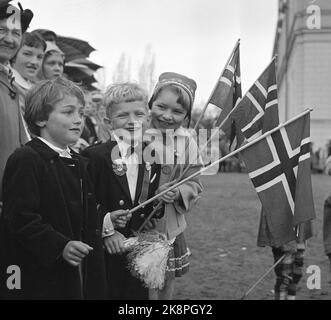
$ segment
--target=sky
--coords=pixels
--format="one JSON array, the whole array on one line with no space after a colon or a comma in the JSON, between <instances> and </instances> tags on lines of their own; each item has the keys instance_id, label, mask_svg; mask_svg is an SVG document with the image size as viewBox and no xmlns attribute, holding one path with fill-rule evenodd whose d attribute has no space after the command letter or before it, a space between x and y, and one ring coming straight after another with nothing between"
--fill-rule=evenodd
<instances>
[{"instance_id":1,"label":"sky","mask_svg":"<svg viewBox=\"0 0 331 320\"><path fill-rule=\"evenodd\" d=\"M196 102L207 101L215 84L227 61L236 42L240 37L242 86L245 93L271 60L277 20L278 0L92 0L58 0L54 1L36 0L21 0L23 7L31 9L35 15L28 31L39 28L50 29L60 35L79 38L89 42L97 50L90 55L90 60L105 67L96 77L104 80L106 86L112 82L112 75L122 53L131 60L132 80L138 80L136 71L143 60L146 46L150 45L155 55L155 74L157 78L162 72L172 71L184 74L197 82Z\"/></svg>"}]
</instances>

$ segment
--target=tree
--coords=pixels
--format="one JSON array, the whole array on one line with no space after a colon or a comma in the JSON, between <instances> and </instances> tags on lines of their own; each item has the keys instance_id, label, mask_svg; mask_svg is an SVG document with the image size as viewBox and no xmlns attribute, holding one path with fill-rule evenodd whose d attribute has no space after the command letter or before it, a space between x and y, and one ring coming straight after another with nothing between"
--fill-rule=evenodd
<instances>
[{"instance_id":1,"label":"tree","mask_svg":"<svg viewBox=\"0 0 331 320\"><path fill-rule=\"evenodd\" d=\"M118 62L113 73L112 78L113 83L117 83L129 81L131 78L131 59L126 57L126 54L123 52L120 57Z\"/></svg>"},{"instance_id":2,"label":"tree","mask_svg":"<svg viewBox=\"0 0 331 320\"><path fill-rule=\"evenodd\" d=\"M145 48L145 52L143 61L138 70L138 77L140 85L144 87L147 91L149 95L151 95L154 88L155 82L156 84L155 73L155 54L152 49L152 45L148 44Z\"/></svg>"}]
</instances>

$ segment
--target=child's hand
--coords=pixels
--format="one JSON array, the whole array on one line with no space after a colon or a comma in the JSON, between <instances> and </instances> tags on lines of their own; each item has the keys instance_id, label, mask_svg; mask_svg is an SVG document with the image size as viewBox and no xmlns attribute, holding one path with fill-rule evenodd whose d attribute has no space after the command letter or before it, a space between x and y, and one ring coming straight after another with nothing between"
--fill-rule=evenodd
<instances>
[{"instance_id":1,"label":"child's hand","mask_svg":"<svg viewBox=\"0 0 331 320\"><path fill-rule=\"evenodd\" d=\"M115 231L116 232L112 235L108 237L104 238L104 244L109 254L120 254L125 252L125 250L123 242L126 238L120 233L121 232Z\"/></svg>"},{"instance_id":2,"label":"child's hand","mask_svg":"<svg viewBox=\"0 0 331 320\"><path fill-rule=\"evenodd\" d=\"M178 200L180 195L179 190L178 188L175 188L170 191L169 191L160 197L159 199L161 199L165 202L168 203L172 203L176 200ZM165 190L174 185L174 184L178 182L175 180L176 181L169 182L164 184L157 189L156 194L160 193Z\"/></svg>"},{"instance_id":3,"label":"child's hand","mask_svg":"<svg viewBox=\"0 0 331 320\"><path fill-rule=\"evenodd\" d=\"M114 226L114 228L124 228L129 220L131 219L132 215L133 214L129 213L129 210L117 210L112 212L111 211L110 216L111 220Z\"/></svg>"},{"instance_id":4,"label":"child's hand","mask_svg":"<svg viewBox=\"0 0 331 320\"><path fill-rule=\"evenodd\" d=\"M93 248L86 244L80 241L69 241L65 247L62 253L62 255L63 259L73 266L77 266L81 263L83 258L89 254L89 251L93 250Z\"/></svg>"}]
</instances>

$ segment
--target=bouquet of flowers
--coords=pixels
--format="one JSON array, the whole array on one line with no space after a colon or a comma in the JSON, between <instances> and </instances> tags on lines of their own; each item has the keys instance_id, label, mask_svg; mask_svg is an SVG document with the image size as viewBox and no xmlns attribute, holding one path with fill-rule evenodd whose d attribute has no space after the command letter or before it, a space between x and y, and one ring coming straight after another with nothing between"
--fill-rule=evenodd
<instances>
[{"instance_id":1,"label":"bouquet of flowers","mask_svg":"<svg viewBox=\"0 0 331 320\"><path fill-rule=\"evenodd\" d=\"M128 267L132 274L136 277L142 280L146 287L152 289L162 289L164 286L168 255L171 249L171 243L167 240L165 235L154 231L155 232L145 232L139 233L134 237L129 238L123 242L128 251L127 258L129 262Z\"/></svg>"}]
</instances>

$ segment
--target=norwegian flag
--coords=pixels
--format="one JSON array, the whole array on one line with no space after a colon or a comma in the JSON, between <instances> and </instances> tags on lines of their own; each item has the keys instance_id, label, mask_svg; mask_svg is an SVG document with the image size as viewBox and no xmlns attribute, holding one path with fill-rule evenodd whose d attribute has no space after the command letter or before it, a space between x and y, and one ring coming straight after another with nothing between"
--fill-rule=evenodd
<instances>
[{"instance_id":1,"label":"norwegian flag","mask_svg":"<svg viewBox=\"0 0 331 320\"><path fill-rule=\"evenodd\" d=\"M310 167L310 119L309 114L305 114L297 119L240 152L248 169L249 175L261 201L266 217L269 230L271 233L275 246L279 246L298 238L297 226L315 218L315 212L312 191ZM307 228L301 236L301 240L305 240L312 236L311 229Z\"/></svg>"},{"instance_id":2,"label":"norwegian flag","mask_svg":"<svg viewBox=\"0 0 331 320\"><path fill-rule=\"evenodd\" d=\"M240 59L240 44L239 41L229 62L225 68L215 88L209 101L209 105L214 105L222 110L216 123L217 128L223 121L241 97L242 93L241 88Z\"/></svg>"},{"instance_id":3,"label":"norwegian flag","mask_svg":"<svg viewBox=\"0 0 331 320\"><path fill-rule=\"evenodd\" d=\"M244 137L249 141L253 140L264 133L274 128L279 125L278 106L278 100L275 67L275 60L274 58L261 75L255 82L238 104L234 111L231 113L230 117L234 122L236 127L237 133L241 132Z\"/></svg>"}]
</instances>

